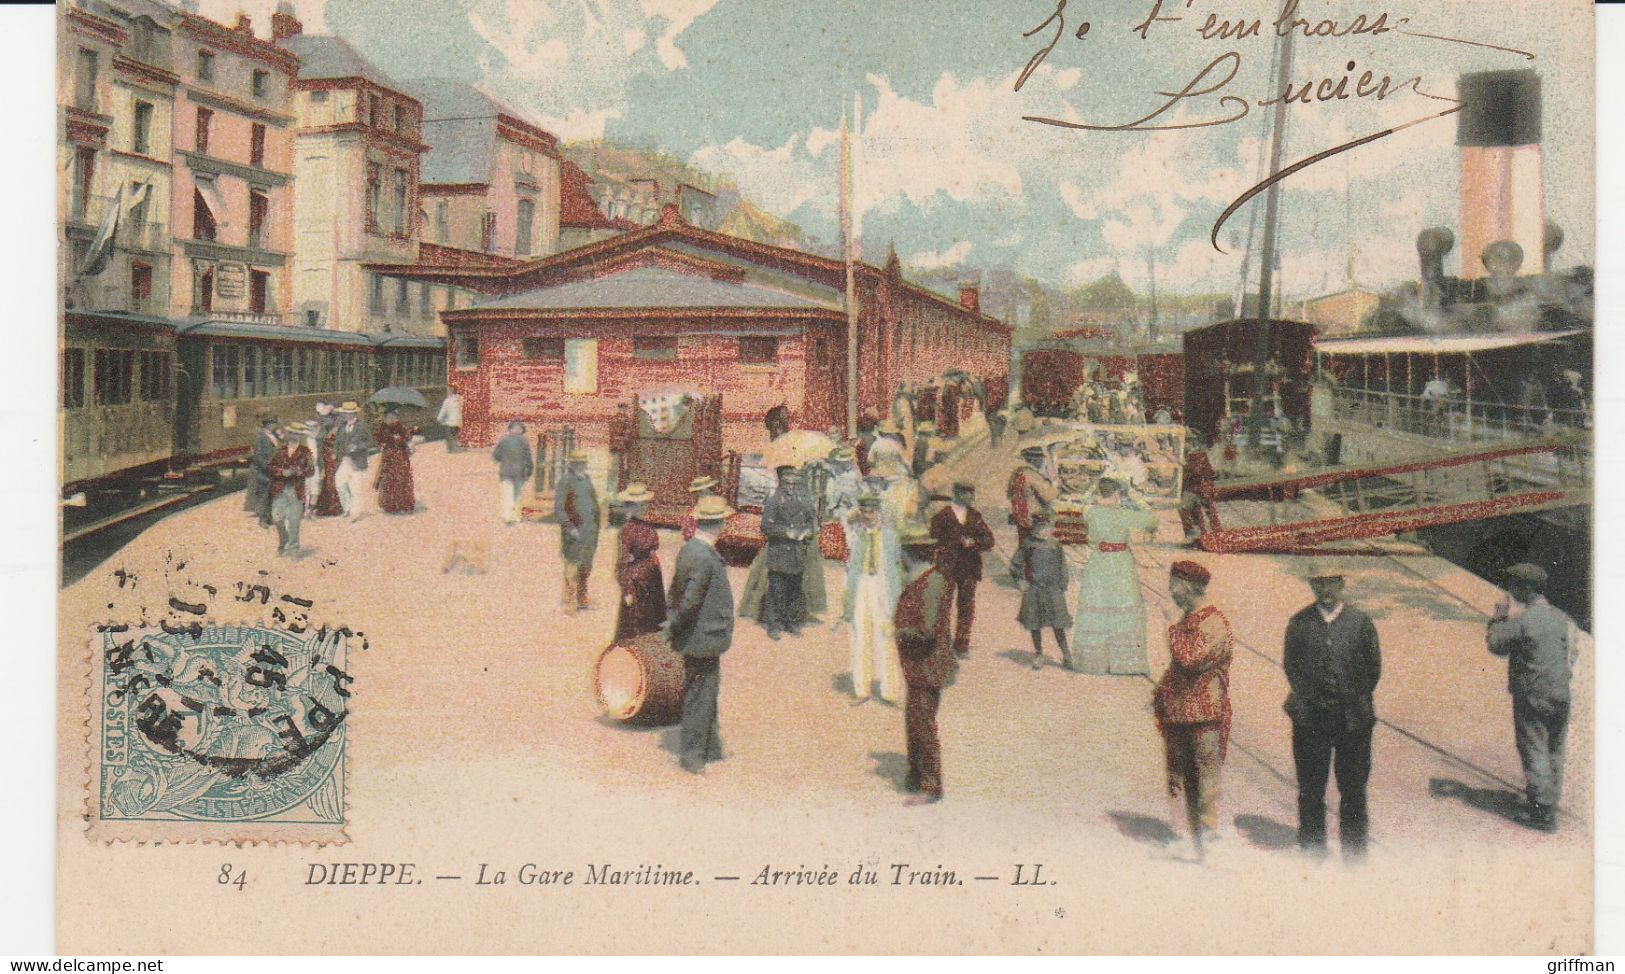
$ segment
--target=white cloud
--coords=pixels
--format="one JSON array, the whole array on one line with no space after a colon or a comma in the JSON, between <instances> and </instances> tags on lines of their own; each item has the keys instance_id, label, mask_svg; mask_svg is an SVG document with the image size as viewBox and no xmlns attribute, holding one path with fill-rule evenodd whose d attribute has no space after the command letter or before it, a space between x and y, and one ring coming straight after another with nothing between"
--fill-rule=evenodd
<instances>
[{"instance_id":1,"label":"white cloud","mask_svg":"<svg viewBox=\"0 0 1625 974\"><path fill-rule=\"evenodd\" d=\"M659 18L666 21L666 28L657 41L657 51L662 64L671 71L687 68L687 60L683 53L676 45L677 37L699 17L711 9L717 0L642 0L641 9L647 18Z\"/></svg>"},{"instance_id":2,"label":"white cloud","mask_svg":"<svg viewBox=\"0 0 1625 974\"><path fill-rule=\"evenodd\" d=\"M698 169L731 176L751 200L771 213L784 217L817 196L834 193L837 177L834 160L817 161L805 151L803 138L797 134L776 148L765 148L738 138L724 144L704 146L691 155L689 163ZM827 144L829 139L820 137L820 150ZM810 135L805 142L814 141Z\"/></svg>"},{"instance_id":3,"label":"white cloud","mask_svg":"<svg viewBox=\"0 0 1625 974\"><path fill-rule=\"evenodd\" d=\"M1065 275L1067 283L1076 286L1086 285L1106 276L1116 270L1118 262L1114 256L1097 256L1076 262L1069 267Z\"/></svg>"},{"instance_id":4,"label":"white cloud","mask_svg":"<svg viewBox=\"0 0 1625 974\"><path fill-rule=\"evenodd\" d=\"M910 268L921 271L928 271L963 264L974 246L968 241L960 241L941 251L927 251L913 254L904 261Z\"/></svg>"}]
</instances>

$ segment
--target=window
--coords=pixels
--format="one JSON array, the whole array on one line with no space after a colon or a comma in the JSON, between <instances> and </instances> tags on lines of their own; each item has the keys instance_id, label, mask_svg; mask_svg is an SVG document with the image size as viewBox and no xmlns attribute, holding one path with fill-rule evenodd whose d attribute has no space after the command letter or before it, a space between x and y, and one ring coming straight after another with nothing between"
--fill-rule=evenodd
<instances>
[{"instance_id":1,"label":"window","mask_svg":"<svg viewBox=\"0 0 1625 974\"><path fill-rule=\"evenodd\" d=\"M124 405L131 402L132 383L135 360L134 350L96 349L94 380L96 405Z\"/></svg>"},{"instance_id":2,"label":"window","mask_svg":"<svg viewBox=\"0 0 1625 974\"><path fill-rule=\"evenodd\" d=\"M676 336L650 336L648 337L636 337L633 341L633 359L647 361L676 361L678 341Z\"/></svg>"},{"instance_id":3,"label":"window","mask_svg":"<svg viewBox=\"0 0 1625 974\"><path fill-rule=\"evenodd\" d=\"M216 239L217 227L215 218L205 194L204 183L200 183L194 190L192 239L203 241L212 241Z\"/></svg>"},{"instance_id":4,"label":"window","mask_svg":"<svg viewBox=\"0 0 1625 974\"><path fill-rule=\"evenodd\" d=\"M76 409L84 407L85 403L84 381L85 377L85 350L80 348L63 349L62 366L62 406L66 409Z\"/></svg>"},{"instance_id":5,"label":"window","mask_svg":"<svg viewBox=\"0 0 1625 974\"><path fill-rule=\"evenodd\" d=\"M295 393L295 351L290 348L267 349L267 394L275 396L286 396Z\"/></svg>"},{"instance_id":6,"label":"window","mask_svg":"<svg viewBox=\"0 0 1625 974\"><path fill-rule=\"evenodd\" d=\"M398 134L404 134L407 129L407 113L404 106L397 104L393 108L393 130Z\"/></svg>"},{"instance_id":7,"label":"window","mask_svg":"<svg viewBox=\"0 0 1625 974\"><path fill-rule=\"evenodd\" d=\"M394 234L403 235L407 233L408 206L408 195L407 172L401 169L396 169L393 173L393 220Z\"/></svg>"},{"instance_id":8,"label":"window","mask_svg":"<svg viewBox=\"0 0 1625 974\"><path fill-rule=\"evenodd\" d=\"M564 340L559 338L547 338L534 337L521 339L522 358L531 361L562 361L564 357Z\"/></svg>"},{"instance_id":9,"label":"window","mask_svg":"<svg viewBox=\"0 0 1625 974\"><path fill-rule=\"evenodd\" d=\"M448 203L444 199L436 202L435 215L435 242L443 244L448 243Z\"/></svg>"},{"instance_id":10,"label":"window","mask_svg":"<svg viewBox=\"0 0 1625 974\"><path fill-rule=\"evenodd\" d=\"M151 153L151 130L154 107L151 103L137 100L134 106L134 113L132 147L132 151L137 154L145 155Z\"/></svg>"},{"instance_id":11,"label":"window","mask_svg":"<svg viewBox=\"0 0 1625 974\"><path fill-rule=\"evenodd\" d=\"M328 92L325 90L316 90L310 92L310 101L314 104L325 104L328 100Z\"/></svg>"},{"instance_id":12,"label":"window","mask_svg":"<svg viewBox=\"0 0 1625 974\"><path fill-rule=\"evenodd\" d=\"M253 270L250 273L250 311L264 314L270 310L269 291L270 272Z\"/></svg>"},{"instance_id":13,"label":"window","mask_svg":"<svg viewBox=\"0 0 1625 974\"><path fill-rule=\"evenodd\" d=\"M198 50L196 57L196 79L204 81L214 81L214 74L215 54L206 50Z\"/></svg>"},{"instance_id":14,"label":"window","mask_svg":"<svg viewBox=\"0 0 1625 974\"><path fill-rule=\"evenodd\" d=\"M739 338L739 362L743 365L775 365L778 357L778 338L770 336L749 336Z\"/></svg>"},{"instance_id":15,"label":"window","mask_svg":"<svg viewBox=\"0 0 1625 974\"><path fill-rule=\"evenodd\" d=\"M214 271L212 266L198 271L196 279L196 293L194 297L195 306L205 312L211 311L214 286Z\"/></svg>"},{"instance_id":16,"label":"window","mask_svg":"<svg viewBox=\"0 0 1625 974\"><path fill-rule=\"evenodd\" d=\"M140 400L151 402L163 402L169 399L171 367L171 357L169 353L161 351L143 351L140 358Z\"/></svg>"},{"instance_id":17,"label":"window","mask_svg":"<svg viewBox=\"0 0 1625 974\"><path fill-rule=\"evenodd\" d=\"M534 212L534 203L529 200L520 200L517 205L517 224L515 250L516 256L528 256L531 252Z\"/></svg>"},{"instance_id":18,"label":"window","mask_svg":"<svg viewBox=\"0 0 1625 974\"><path fill-rule=\"evenodd\" d=\"M251 85L252 95L258 99L265 99L269 93L269 71L257 69L252 72Z\"/></svg>"},{"instance_id":19,"label":"window","mask_svg":"<svg viewBox=\"0 0 1625 974\"><path fill-rule=\"evenodd\" d=\"M244 398L252 398L263 394L263 388L260 375L260 348L253 346L247 346L242 349L242 361L243 365L241 390Z\"/></svg>"},{"instance_id":20,"label":"window","mask_svg":"<svg viewBox=\"0 0 1625 974\"><path fill-rule=\"evenodd\" d=\"M347 351L339 351L334 353L338 358L338 375L340 388L344 390L352 389L355 377L354 358L353 352Z\"/></svg>"},{"instance_id":21,"label":"window","mask_svg":"<svg viewBox=\"0 0 1625 974\"><path fill-rule=\"evenodd\" d=\"M262 123L253 123L251 129L250 164L257 167L264 167L266 128Z\"/></svg>"},{"instance_id":22,"label":"window","mask_svg":"<svg viewBox=\"0 0 1625 974\"><path fill-rule=\"evenodd\" d=\"M426 321L432 321L434 317L432 299L432 285L427 282L421 282L420 287L418 311L420 318Z\"/></svg>"},{"instance_id":23,"label":"window","mask_svg":"<svg viewBox=\"0 0 1625 974\"><path fill-rule=\"evenodd\" d=\"M74 101L75 107L92 112L97 111L96 94L96 86L99 69L99 56L97 52L89 49L80 49L75 68L75 94Z\"/></svg>"},{"instance_id":24,"label":"window","mask_svg":"<svg viewBox=\"0 0 1625 974\"><path fill-rule=\"evenodd\" d=\"M597 394L597 341L593 339L566 339L565 344L565 359L564 392L568 394L578 394L593 395Z\"/></svg>"},{"instance_id":25,"label":"window","mask_svg":"<svg viewBox=\"0 0 1625 974\"><path fill-rule=\"evenodd\" d=\"M456 359L456 367L462 369L478 368L478 344L477 337L471 334L463 333L455 336L454 343Z\"/></svg>"},{"instance_id":26,"label":"window","mask_svg":"<svg viewBox=\"0 0 1625 974\"><path fill-rule=\"evenodd\" d=\"M133 260L130 265L131 282L130 287L131 310L142 310L152 298L153 270L150 265Z\"/></svg>"},{"instance_id":27,"label":"window","mask_svg":"<svg viewBox=\"0 0 1625 974\"><path fill-rule=\"evenodd\" d=\"M225 400L237 398L239 393L239 379L241 359L240 348L234 345L215 344L210 348L211 380L215 399Z\"/></svg>"},{"instance_id":28,"label":"window","mask_svg":"<svg viewBox=\"0 0 1625 974\"><path fill-rule=\"evenodd\" d=\"M75 170L74 189L75 193L72 203L73 218L82 221L86 218L86 209L93 185L95 166L95 149L90 147L78 147L75 152Z\"/></svg>"},{"instance_id":29,"label":"window","mask_svg":"<svg viewBox=\"0 0 1625 974\"><path fill-rule=\"evenodd\" d=\"M249 215L248 246L252 248L263 248L267 246L266 224L268 213L268 197L261 191L251 190L249 196Z\"/></svg>"},{"instance_id":30,"label":"window","mask_svg":"<svg viewBox=\"0 0 1625 974\"><path fill-rule=\"evenodd\" d=\"M195 136L195 151L201 154L207 154L209 147L210 128L213 114L208 108L200 107L197 110Z\"/></svg>"},{"instance_id":31,"label":"window","mask_svg":"<svg viewBox=\"0 0 1625 974\"><path fill-rule=\"evenodd\" d=\"M374 273L371 277L371 285L369 295L369 312L376 315L385 314L384 281L382 275Z\"/></svg>"},{"instance_id":32,"label":"window","mask_svg":"<svg viewBox=\"0 0 1625 974\"><path fill-rule=\"evenodd\" d=\"M375 232L380 228L381 182L381 166L374 163L369 163L367 168L366 209L367 230Z\"/></svg>"},{"instance_id":33,"label":"window","mask_svg":"<svg viewBox=\"0 0 1625 974\"><path fill-rule=\"evenodd\" d=\"M488 211L483 214L479 246L480 251L489 252L494 250L497 216L494 212Z\"/></svg>"},{"instance_id":34,"label":"window","mask_svg":"<svg viewBox=\"0 0 1625 974\"><path fill-rule=\"evenodd\" d=\"M367 102L368 106L368 121L371 127L378 128L380 123L380 98L375 94L369 94Z\"/></svg>"},{"instance_id":35,"label":"window","mask_svg":"<svg viewBox=\"0 0 1625 974\"><path fill-rule=\"evenodd\" d=\"M410 317L410 282L404 278L396 278L396 297L395 306L397 314L403 318Z\"/></svg>"}]
</instances>

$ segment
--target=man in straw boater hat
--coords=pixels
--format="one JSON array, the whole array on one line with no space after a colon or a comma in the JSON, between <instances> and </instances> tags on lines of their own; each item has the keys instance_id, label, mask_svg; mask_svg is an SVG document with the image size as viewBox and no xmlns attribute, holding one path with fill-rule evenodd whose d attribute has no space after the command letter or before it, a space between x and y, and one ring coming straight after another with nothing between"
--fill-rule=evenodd
<instances>
[{"instance_id":1,"label":"man in straw boater hat","mask_svg":"<svg viewBox=\"0 0 1625 974\"><path fill-rule=\"evenodd\" d=\"M707 497L715 496L718 483L715 477L704 475L693 478L687 488L695 505ZM697 523L694 519L692 509L684 514L681 525L681 536L685 542L693 537L697 528Z\"/></svg>"},{"instance_id":2,"label":"man in straw boater hat","mask_svg":"<svg viewBox=\"0 0 1625 974\"><path fill-rule=\"evenodd\" d=\"M724 563L714 546L726 519L733 513L719 496L700 499L692 511L697 530L679 551L667 597L666 633L673 650L684 660L684 685L681 724L680 766L691 773L702 774L706 763L723 758L718 716L718 696L720 688L720 656L730 647L734 624L732 592Z\"/></svg>"},{"instance_id":3,"label":"man in straw boater hat","mask_svg":"<svg viewBox=\"0 0 1625 974\"><path fill-rule=\"evenodd\" d=\"M1578 654L1578 628L1564 612L1550 605L1542 593L1549 579L1546 570L1531 563L1518 563L1505 570L1508 597L1497 604L1486 629L1489 652L1508 658L1508 690L1512 697L1515 743L1526 778L1527 807L1517 814L1518 823L1549 833L1557 829L1557 809L1561 794L1565 742L1570 710L1571 673Z\"/></svg>"},{"instance_id":4,"label":"man in straw boater hat","mask_svg":"<svg viewBox=\"0 0 1625 974\"><path fill-rule=\"evenodd\" d=\"M588 581L597 545L601 520L596 490L586 471L588 457L585 452L577 450L567 454L565 475L555 487L554 516L560 527L562 574L561 602L567 615L590 608L588 597Z\"/></svg>"},{"instance_id":5,"label":"man in straw boater hat","mask_svg":"<svg viewBox=\"0 0 1625 974\"><path fill-rule=\"evenodd\" d=\"M1345 581L1342 569L1328 560L1312 559L1299 571L1314 593L1314 602L1291 617L1285 632L1283 664L1290 688L1284 707L1292 722L1292 747L1298 787L1298 845L1309 854L1326 855L1326 819L1325 794L1329 770L1334 769L1340 798L1339 825L1341 851L1346 861L1357 861L1365 855L1368 834L1367 787L1371 762L1371 740L1375 719L1373 694L1381 674L1379 635L1369 616L1343 599Z\"/></svg>"},{"instance_id":6,"label":"man in straw boater hat","mask_svg":"<svg viewBox=\"0 0 1625 974\"><path fill-rule=\"evenodd\" d=\"M899 541L903 556L904 584L894 615L894 629L900 664L906 686L905 714L908 766L905 788L912 794L905 804L916 805L939 800L944 796L937 717L942 691L957 671L958 661L953 649L951 618L953 584L934 564L937 542L925 526L914 524L901 530Z\"/></svg>"},{"instance_id":7,"label":"man in straw boater hat","mask_svg":"<svg viewBox=\"0 0 1625 974\"><path fill-rule=\"evenodd\" d=\"M339 417L335 439L334 453L338 463L337 484L342 513L352 521L361 517L364 505L366 472L374 443L363 423L359 422L360 406L352 400L341 404L336 413Z\"/></svg>"},{"instance_id":8,"label":"man in straw boater hat","mask_svg":"<svg viewBox=\"0 0 1625 974\"><path fill-rule=\"evenodd\" d=\"M1157 723L1164 739L1166 773L1170 799L1183 799L1185 816L1198 857L1204 855L1207 845L1217 837L1220 770L1226 754L1231 718L1227 679L1234 644L1228 620L1208 599L1206 593L1211 577L1207 569L1192 561L1176 561L1170 568L1169 590L1174 602L1185 614L1168 629L1170 664L1154 690L1154 707Z\"/></svg>"},{"instance_id":9,"label":"man in straw boater hat","mask_svg":"<svg viewBox=\"0 0 1625 974\"><path fill-rule=\"evenodd\" d=\"M507 424L506 432L493 449L492 460L498 464L499 482L499 516L506 525L517 525L521 519L520 498L523 486L535 472L533 454L526 436L526 427L520 420L514 419Z\"/></svg>"},{"instance_id":10,"label":"man in straw boater hat","mask_svg":"<svg viewBox=\"0 0 1625 974\"><path fill-rule=\"evenodd\" d=\"M248 463L248 475L244 501L244 510L255 515L262 527L269 527L271 523L268 464L279 444L278 420L271 416L261 416L259 422L259 429L250 448Z\"/></svg>"},{"instance_id":11,"label":"man in straw boater hat","mask_svg":"<svg viewBox=\"0 0 1625 974\"><path fill-rule=\"evenodd\" d=\"M890 478L907 472L901 431L898 425L890 419L881 422L876 430L876 437L869 447L867 457L871 475L878 475Z\"/></svg>"},{"instance_id":12,"label":"man in straw boater hat","mask_svg":"<svg viewBox=\"0 0 1625 974\"><path fill-rule=\"evenodd\" d=\"M665 593L658 554L659 538L653 526L642 518L654 495L643 483L634 483L615 496L626 518L620 532L615 575L621 591L615 633L616 642L658 630L665 618Z\"/></svg>"}]
</instances>

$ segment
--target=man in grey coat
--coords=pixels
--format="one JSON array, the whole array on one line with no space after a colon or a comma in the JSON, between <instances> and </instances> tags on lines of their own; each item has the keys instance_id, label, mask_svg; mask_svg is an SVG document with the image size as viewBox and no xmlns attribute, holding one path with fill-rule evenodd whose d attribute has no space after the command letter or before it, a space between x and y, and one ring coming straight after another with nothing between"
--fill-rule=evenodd
<instances>
[{"instance_id":1,"label":"man in grey coat","mask_svg":"<svg viewBox=\"0 0 1625 974\"><path fill-rule=\"evenodd\" d=\"M521 518L519 501L521 488L534 472L532 451L526 439L526 428L521 421L513 420L508 423L506 434L493 449L492 458L499 466L499 513L502 520L509 525L517 524Z\"/></svg>"},{"instance_id":2,"label":"man in grey coat","mask_svg":"<svg viewBox=\"0 0 1625 974\"><path fill-rule=\"evenodd\" d=\"M1325 794L1329 770L1335 770L1340 800L1340 841L1344 861L1359 861L1366 852L1368 832L1367 789L1371 759L1371 739L1375 722L1373 694L1380 678L1381 664L1378 634L1369 616L1343 600L1344 580L1342 572L1328 562L1311 562L1304 572L1316 600L1291 618L1286 629L1283 664L1291 690L1284 707L1292 722L1292 748L1298 783L1299 847L1319 857L1326 852Z\"/></svg>"},{"instance_id":3,"label":"man in grey coat","mask_svg":"<svg viewBox=\"0 0 1625 974\"><path fill-rule=\"evenodd\" d=\"M693 511L697 532L679 551L667 598L668 614L665 630L672 647L684 659L684 688L681 724L681 766L690 773L702 774L706 763L722 757L717 704L720 687L720 656L730 647L734 624L732 592L723 560L714 548L726 518L733 513L719 497L704 497Z\"/></svg>"},{"instance_id":4,"label":"man in grey coat","mask_svg":"<svg viewBox=\"0 0 1625 974\"><path fill-rule=\"evenodd\" d=\"M1517 814L1519 823L1545 832L1557 830L1556 812L1561 793L1565 741L1570 709L1570 682L1577 649L1573 638L1574 624L1566 614L1550 605L1541 593L1547 583L1547 571L1533 564L1521 563L1506 569L1508 599L1498 604L1486 630L1489 652L1508 658L1508 688L1512 698L1516 745L1526 778L1528 807Z\"/></svg>"},{"instance_id":5,"label":"man in grey coat","mask_svg":"<svg viewBox=\"0 0 1625 974\"><path fill-rule=\"evenodd\" d=\"M587 591L588 580L596 550L600 525L600 512L595 487L586 472L587 456L583 451L574 451L567 456L567 473L555 487L554 516L561 529L561 553L563 578L562 603L567 614L590 608Z\"/></svg>"},{"instance_id":6,"label":"man in grey coat","mask_svg":"<svg viewBox=\"0 0 1625 974\"><path fill-rule=\"evenodd\" d=\"M803 490L800 470L789 465L778 468L779 483L776 490L764 503L761 524L766 546L764 555L767 578L767 589L760 617L769 637L777 641L782 630L797 636L808 617L802 577L807 565L806 545L811 544L817 529L816 514L810 498Z\"/></svg>"},{"instance_id":7,"label":"man in grey coat","mask_svg":"<svg viewBox=\"0 0 1625 974\"><path fill-rule=\"evenodd\" d=\"M268 466L279 445L277 430L278 421L275 417L265 416L260 419L260 428L252 444L249 456L249 469L244 502L244 510L255 514L262 527L269 527L271 523L270 479Z\"/></svg>"}]
</instances>

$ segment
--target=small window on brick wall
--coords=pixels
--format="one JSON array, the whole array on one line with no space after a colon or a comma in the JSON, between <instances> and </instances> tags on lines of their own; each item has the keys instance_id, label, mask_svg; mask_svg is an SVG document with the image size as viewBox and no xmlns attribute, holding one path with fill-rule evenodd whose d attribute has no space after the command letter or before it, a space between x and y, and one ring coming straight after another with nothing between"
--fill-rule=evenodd
<instances>
[{"instance_id":1,"label":"small window on brick wall","mask_svg":"<svg viewBox=\"0 0 1625 974\"><path fill-rule=\"evenodd\" d=\"M633 338L633 359L648 361L675 361L677 357L678 340L676 336L650 336Z\"/></svg>"},{"instance_id":2,"label":"small window on brick wall","mask_svg":"<svg viewBox=\"0 0 1625 974\"><path fill-rule=\"evenodd\" d=\"M522 356L526 361L561 361L564 356L564 340L559 338L541 338L525 338L521 340Z\"/></svg>"},{"instance_id":3,"label":"small window on brick wall","mask_svg":"<svg viewBox=\"0 0 1625 974\"><path fill-rule=\"evenodd\" d=\"M778 355L778 337L747 336L739 338L739 363L745 365L772 365L777 363Z\"/></svg>"}]
</instances>

